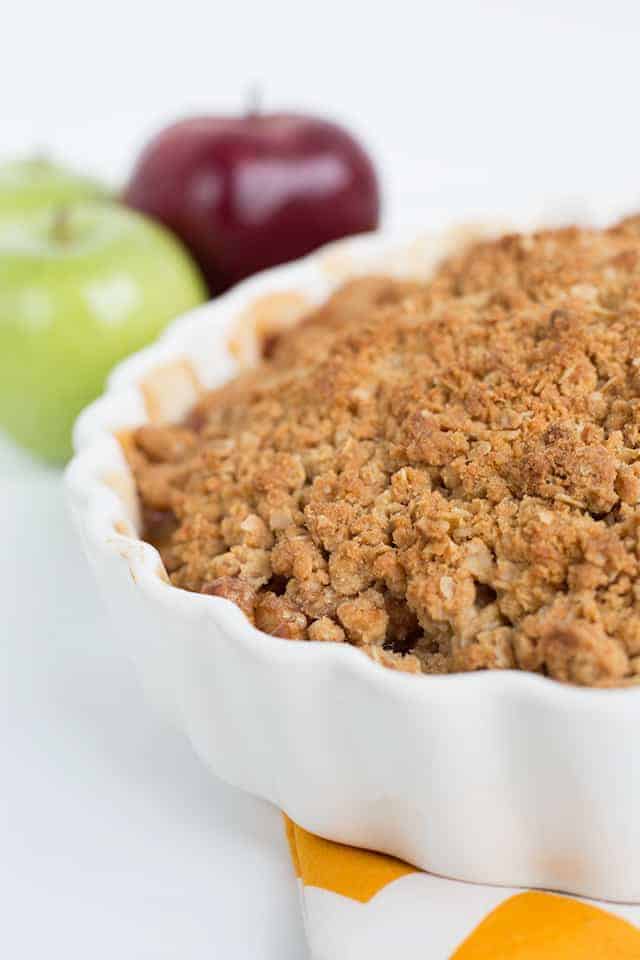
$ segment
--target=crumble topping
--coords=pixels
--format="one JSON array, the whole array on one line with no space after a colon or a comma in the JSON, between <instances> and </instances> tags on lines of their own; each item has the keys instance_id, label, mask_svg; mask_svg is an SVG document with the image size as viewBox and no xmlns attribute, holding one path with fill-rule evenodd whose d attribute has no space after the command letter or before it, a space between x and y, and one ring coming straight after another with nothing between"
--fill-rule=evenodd
<instances>
[{"instance_id":1,"label":"crumble topping","mask_svg":"<svg viewBox=\"0 0 640 960\"><path fill-rule=\"evenodd\" d=\"M443 264L430 283L405 283L375 276L350 282L296 327L269 341L268 355L259 367L206 394L182 425L139 427L126 447L143 505L147 539L157 545L174 586L232 599L259 629L288 639L353 643L381 664L414 673L519 668L584 685L607 686L640 682L640 217L603 231L572 228L483 242Z\"/></svg>"}]
</instances>

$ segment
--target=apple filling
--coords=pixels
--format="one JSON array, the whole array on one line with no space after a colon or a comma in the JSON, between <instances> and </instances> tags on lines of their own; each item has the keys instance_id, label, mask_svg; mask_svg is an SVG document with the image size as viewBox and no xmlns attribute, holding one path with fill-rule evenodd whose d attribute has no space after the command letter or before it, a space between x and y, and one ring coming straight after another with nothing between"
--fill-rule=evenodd
<instances>
[{"instance_id":1,"label":"apple filling","mask_svg":"<svg viewBox=\"0 0 640 960\"><path fill-rule=\"evenodd\" d=\"M640 683L640 219L632 218L606 231L566 229L479 243L443 264L430 282L401 282L372 276L349 283L295 327L272 339L260 365L203 396L182 424L140 427L126 447L146 516L146 538L157 545L174 586L231 599L259 629L286 639L354 644L382 665L417 673L519 668L583 685L606 686Z\"/></svg>"}]
</instances>

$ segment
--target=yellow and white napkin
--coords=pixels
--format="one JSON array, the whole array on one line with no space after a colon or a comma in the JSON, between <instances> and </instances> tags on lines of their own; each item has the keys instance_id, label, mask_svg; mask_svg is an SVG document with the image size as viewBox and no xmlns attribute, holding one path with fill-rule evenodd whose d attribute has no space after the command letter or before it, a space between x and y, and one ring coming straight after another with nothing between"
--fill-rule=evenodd
<instances>
[{"instance_id":1,"label":"yellow and white napkin","mask_svg":"<svg viewBox=\"0 0 640 960\"><path fill-rule=\"evenodd\" d=\"M330 842L311 834L284 818L294 867L298 876L304 919L312 960L524 960L640 960L640 906L625 905L582 900L556 894L468 884L432 876L391 857Z\"/></svg>"}]
</instances>

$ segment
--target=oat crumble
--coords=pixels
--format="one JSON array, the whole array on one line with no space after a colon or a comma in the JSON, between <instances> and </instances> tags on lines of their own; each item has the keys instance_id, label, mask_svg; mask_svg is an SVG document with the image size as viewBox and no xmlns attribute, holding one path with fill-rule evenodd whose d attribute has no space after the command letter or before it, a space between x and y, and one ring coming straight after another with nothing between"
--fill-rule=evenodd
<instances>
[{"instance_id":1,"label":"oat crumble","mask_svg":"<svg viewBox=\"0 0 640 960\"><path fill-rule=\"evenodd\" d=\"M126 445L144 508L147 538L157 545L174 586L233 599L257 628L288 639L353 643L383 665L417 674L516 667L587 686L621 685L640 682L640 217L605 231L566 229L483 242L445 263L430 283L404 283L374 276L349 283L299 325L272 341L262 366L207 394L181 426L141 426Z\"/></svg>"}]
</instances>

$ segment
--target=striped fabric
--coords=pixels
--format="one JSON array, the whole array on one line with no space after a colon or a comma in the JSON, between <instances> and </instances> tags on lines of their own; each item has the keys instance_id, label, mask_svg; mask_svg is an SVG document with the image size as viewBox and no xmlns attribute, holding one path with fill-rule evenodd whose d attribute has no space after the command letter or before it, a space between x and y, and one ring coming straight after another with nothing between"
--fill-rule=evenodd
<instances>
[{"instance_id":1,"label":"striped fabric","mask_svg":"<svg viewBox=\"0 0 640 960\"><path fill-rule=\"evenodd\" d=\"M285 818L288 841L299 884L306 929L313 960L640 960L640 906L598 903L540 891L523 891L457 882L427 874L391 857L338 844L313 836Z\"/></svg>"}]
</instances>

